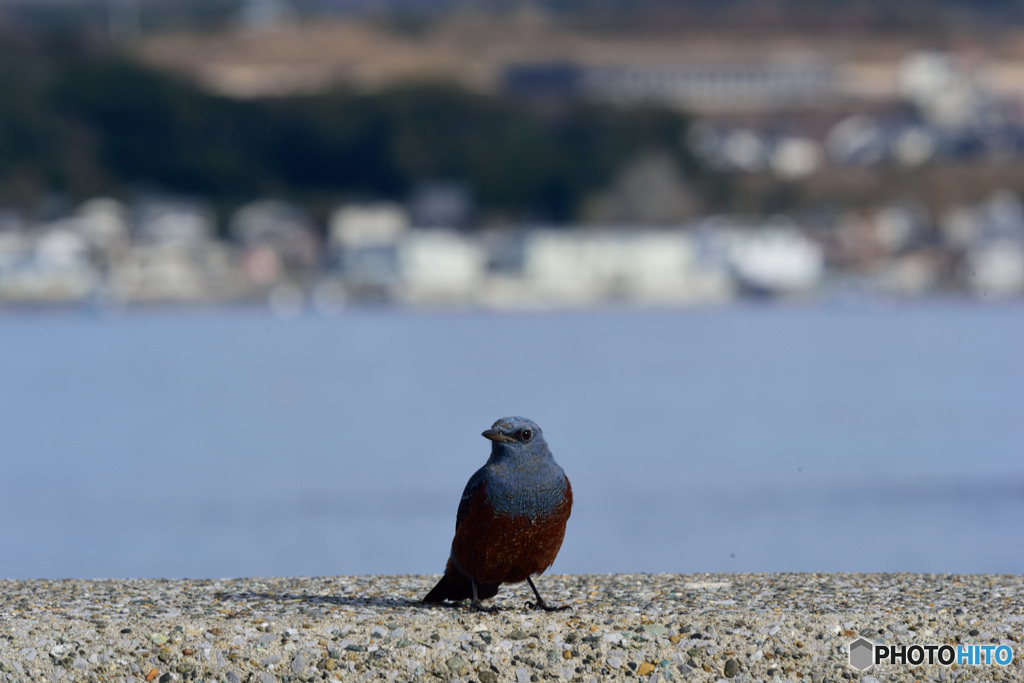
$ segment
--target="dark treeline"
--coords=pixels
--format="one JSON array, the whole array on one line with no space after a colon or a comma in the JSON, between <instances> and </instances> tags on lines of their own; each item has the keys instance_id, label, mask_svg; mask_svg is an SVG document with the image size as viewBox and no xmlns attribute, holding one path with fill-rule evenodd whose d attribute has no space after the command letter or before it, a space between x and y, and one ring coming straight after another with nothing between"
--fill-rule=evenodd
<instances>
[{"instance_id":1,"label":"dark treeline","mask_svg":"<svg viewBox=\"0 0 1024 683\"><path fill-rule=\"evenodd\" d=\"M197 87L125 59L75 59L30 78L21 69L0 74L0 201L25 206L54 194L72 201L98 194L126 197L140 190L193 195L225 207L268 195L321 207L347 199L407 199L420 182L464 182L484 217L568 221L578 216L584 202L613 183L626 165L653 149L672 155L684 176L708 198L720 191L720 181L697 164L686 145L687 118L668 110L622 109L580 104L540 109L443 85L410 86L365 96L341 91L316 96L237 101L208 94Z\"/></svg>"},{"instance_id":2,"label":"dark treeline","mask_svg":"<svg viewBox=\"0 0 1024 683\"><path fill-rule=\"evenodd\" d=\"M1024 0L811 0L306 0L286 0L289 17L306 20L327 16L361 17L408 30L418 30L462 12L487 12L499 17L525 7L543 11L563 25L620 33L628 30L661 31L682 28L741 28L800 31L811 30L932 30L940 27L962 31L967 23L978 29L993 29L1024 23ZM0 3L0 22L6 21L24 28L72 28L104 32L109 25L112 5L110 0L6 0ZM243 4L238 0L141 0L137 6L137 22L144 31L226 29L238 24Z\"/></svg>"}]
</instances>

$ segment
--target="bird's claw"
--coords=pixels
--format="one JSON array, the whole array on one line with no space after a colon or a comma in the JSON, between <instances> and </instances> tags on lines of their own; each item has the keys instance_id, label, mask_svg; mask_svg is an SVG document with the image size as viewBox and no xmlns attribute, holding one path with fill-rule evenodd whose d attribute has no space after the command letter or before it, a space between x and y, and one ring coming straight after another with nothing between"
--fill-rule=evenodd
<instances>
[{"instance_id":1,"label":"bird's claw","mask_svg":"<svg viewBox=\"0 0 1024 683\"><path fill-rule=\"evenodd\" d=\"M527 608L532 609L541 609L548 612L563 611L571 609L570 605L565 605L556 607L550 606L543 602L536 603L529 601L525 603Z\"/></svg>"},{"instance_id":2,"label":"bird's claw","mask_svg":"<svg viewBox=\"0 0 1024 683\"><path fill-rule=\"evenodd\" d=\"M494 614L499 612L499 608L497 606L493 606L487 607L479 603L471 603L470 607L470 611L479 611L487 613Z\"/></svg>"}]
</instances>

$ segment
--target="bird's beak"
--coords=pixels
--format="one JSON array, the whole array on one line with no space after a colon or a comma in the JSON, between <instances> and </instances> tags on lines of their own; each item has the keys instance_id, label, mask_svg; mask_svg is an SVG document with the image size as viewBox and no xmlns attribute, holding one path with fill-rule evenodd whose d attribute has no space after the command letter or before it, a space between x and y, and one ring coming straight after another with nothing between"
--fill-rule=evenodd
<instances>
[{"instance_id":1,"label":"bird's beak","mask_svg":"<svg viewBox=\"0 0 1024 683\"><path fill-rule=\"evenodd\" d=\"M503 434L497 430L493 429L489 429L482 432L482 436L494 442L512 442L515 440L510 437Z\"/></svg>"}]
</instances>

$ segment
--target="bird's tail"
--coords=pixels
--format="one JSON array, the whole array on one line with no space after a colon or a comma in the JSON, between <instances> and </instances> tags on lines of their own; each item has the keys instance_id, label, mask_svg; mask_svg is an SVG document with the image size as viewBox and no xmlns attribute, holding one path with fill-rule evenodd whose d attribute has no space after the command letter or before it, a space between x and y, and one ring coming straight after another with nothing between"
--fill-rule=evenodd
<instances>
[{"instance_id":1,"label":"bird's tail","mask_svg":"<svg viewBox=\"0 0 1024 683\"><path fill-rule=\"evenodd\" d=\"M473 598L471 580L454 567L453 563L449 561L444 574L439 582L423 599L423 603L438 603L446 600L457 601ZM483 584L477 583L477 597L481 600L493 597L498 593L499 584Z\"/></svg>"}]
</instances>

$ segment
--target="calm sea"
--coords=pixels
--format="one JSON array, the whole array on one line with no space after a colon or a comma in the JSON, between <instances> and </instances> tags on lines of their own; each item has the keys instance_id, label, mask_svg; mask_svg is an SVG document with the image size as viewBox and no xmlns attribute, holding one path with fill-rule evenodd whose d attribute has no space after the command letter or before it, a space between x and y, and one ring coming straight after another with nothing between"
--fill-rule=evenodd
<instances>
[{"instance_id":1,"label":"calm sea","mask_svg":"<svg viewBox=\"0 0 1024 683\"><path fill-rule=\"evenodd\" d=\"M520 414L537 420L574 486L576 505L555 572L841 571L1024 572L1024 306L930 305L894 308L740 307L709 310L510 314L368 310L282 320L257 311L138 312L111 319L81 312L0 314L0 577L204 577L439 572L445 564L461 487L490 451L480 432L501 416Z\"/></svg>"}]
</instances>

